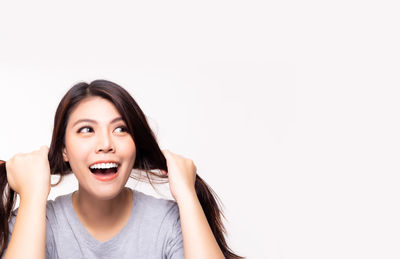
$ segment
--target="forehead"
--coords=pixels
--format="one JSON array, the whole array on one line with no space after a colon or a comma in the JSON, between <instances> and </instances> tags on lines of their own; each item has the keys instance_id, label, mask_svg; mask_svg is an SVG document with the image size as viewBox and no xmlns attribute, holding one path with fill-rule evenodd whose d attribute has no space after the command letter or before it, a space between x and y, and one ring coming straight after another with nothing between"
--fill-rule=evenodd
<instances>
[{"instance_id":1,"label":"forehead","mask_svg":"<svg viewBox=\"0 0 400 259\"><path fill-rule=\"evenodd\" d=\"M108 121L116 117L120 116L120 115L114 104L107 100L100 97L97 96L93 97L88 97L82 100L72 111L69 118L69 123L79 119L90 119L95 120L100 122L103 121Z\"/></svg>"}]
</instances>

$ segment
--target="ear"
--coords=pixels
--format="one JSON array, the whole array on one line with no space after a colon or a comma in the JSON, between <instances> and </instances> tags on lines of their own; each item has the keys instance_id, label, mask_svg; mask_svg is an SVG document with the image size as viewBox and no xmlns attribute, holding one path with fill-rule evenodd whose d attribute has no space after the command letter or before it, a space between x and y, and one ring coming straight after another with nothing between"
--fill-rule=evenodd
<instances>
[{"instance_id":1,"label":"ear","mask_svg":"<svg viewBox=\"0 0 400 259\"><path fill-rule=\"evenodd\" d=\"M64 146L63 150L62 154L63 152L63 158L64 162L69 162L69 160L67 154L66 149Z\"/></svg>"}]
</instances>

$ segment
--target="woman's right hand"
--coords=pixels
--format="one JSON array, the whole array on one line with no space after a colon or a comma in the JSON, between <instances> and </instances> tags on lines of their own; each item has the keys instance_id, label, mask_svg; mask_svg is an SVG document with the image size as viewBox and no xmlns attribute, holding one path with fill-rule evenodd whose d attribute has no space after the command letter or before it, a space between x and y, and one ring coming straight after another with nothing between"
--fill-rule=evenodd
<instances>
[{"instance_id":1,"label":"woman's right hand","mask_svg":"<svg viewBox=\"0 0 400 259\"><path fill-rule=\"evenodd\" d=\"M47 200L50 190L50 168L48 158L49 147L43 145L40 149L27 154L20 153L16 154L9 160L6 163L7 178L9 186L20 195L21 199L39 198Z\"/></svg>"}]
</instances>

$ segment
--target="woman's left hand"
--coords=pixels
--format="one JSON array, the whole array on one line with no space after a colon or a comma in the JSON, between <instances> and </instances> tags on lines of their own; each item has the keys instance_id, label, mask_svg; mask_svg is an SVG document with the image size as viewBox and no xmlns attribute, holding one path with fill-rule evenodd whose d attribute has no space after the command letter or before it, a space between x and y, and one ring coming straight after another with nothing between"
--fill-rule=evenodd
<instances>
[{"instance_id":1,"label":"woman's left hand","mask_svg":"<svg viewBox=\"0 0 400 259\"><path fill-rule=\"evenodd\" d=\"M195 186L196 174L197 168L192 160L176 154L171 152L168 150L162 150L163 153L167 161L168 175L169 184L171 193L174 198L177 202L188 195L196 194L195 190ZM160 170L165 174L167 173L163 170Z\"/></svg>"}]
</instances>

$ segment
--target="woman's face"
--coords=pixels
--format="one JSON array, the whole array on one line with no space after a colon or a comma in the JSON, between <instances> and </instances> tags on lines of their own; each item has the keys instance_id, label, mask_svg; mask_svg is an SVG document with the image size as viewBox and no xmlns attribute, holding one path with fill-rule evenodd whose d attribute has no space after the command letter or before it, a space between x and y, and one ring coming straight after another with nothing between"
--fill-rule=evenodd
<instances>
[{"instance_id":1,"label":"woman's face","mask_svg":"<svg viewBox=\"0 0 400 259\"><path fill-rule=\"evenodd\" d=\"M81 101L71 113L67 125L65 137L65 147L63 150L64 161L69 162L72 170L79 182L79 190L87 193L97 198L104 200L113 198L119 194L124 187L128 179L134 164L136 155L136 148L132 137L127 131L126 125L121 116L113 104L109 101L100 97L88 97Z\"/></svg>"}]
</instances>

